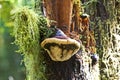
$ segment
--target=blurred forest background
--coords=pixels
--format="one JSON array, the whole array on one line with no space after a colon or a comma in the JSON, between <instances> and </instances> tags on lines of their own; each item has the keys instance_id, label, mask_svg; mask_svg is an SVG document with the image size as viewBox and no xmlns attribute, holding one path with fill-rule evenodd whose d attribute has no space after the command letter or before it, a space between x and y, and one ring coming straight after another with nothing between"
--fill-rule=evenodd
<instances>
[{"instance_id":1,"label":"blurred forest background","mask_svg":"<svg viewBox=\"0 0 120 80\"><path fill-rule=\"evenodd\" d=\"M25 69L23 64L21 60L22 60L22 56L14 51L17 50L17 46L16 46L13 44L12 43L14 40L15 39L11 37L10 32L12 31L13 23L11 19L11 17L10 13L13 8L27 5L28 6L33 7L34 5L34 0L0 0L0 80L24 80L25 78Z\"/></svg>"},{"instance_id":2,"label":"blurred forest background","mask_svg":"<svg viewBox=\"0 0 120 80\"><path fill-rule=\"evenodd\" d=\"M117 51L117 47L118 49L119 49L120 40L119 39L120 39L119 35L120 35L120 1L118 0L81 0L83 4L85 1L89 1L89 3L86 3L85 7L86 5L85 11L89 14L91 15L91 25L93 25L93 30L95 30L98 51L97 51L99 54L101 59L100 60L100 74L103 78L100 79L103 80L118 80L114 78L115 76L115 75L120 78L120 68L119 64L120 60L120 54L118 54L120 51L120 50ZM25 80L25 76L26 72L25 73L25 68L22 61L22 56L14 51L17 50L17 46L13 44L14 38L10 36L11 31L12 33L13 23L11 19L11 13L10 15L11 10L15 8L15 7L28 6L32 8L34 8L35 2L36 0L0 0L0 80ZM112 39L115 38L119 38L118 41L116 39L116 43L115 47L114 45L115 39ZM102 3L96 3L93 1L97 1ZM109 79L112 74L112 76L113 78ZM114 35L117 35L117 37L114 37ZM107 76L107 79L104 79L104 77L106 78ZM105 4L105 8L104 6L103 4ZM108 13L109 15L109 16L107 15ZM118 62L118 63L116 62L117 60ZM116 57L117 55L117 59Z\"/></svg>"}]
</instances>

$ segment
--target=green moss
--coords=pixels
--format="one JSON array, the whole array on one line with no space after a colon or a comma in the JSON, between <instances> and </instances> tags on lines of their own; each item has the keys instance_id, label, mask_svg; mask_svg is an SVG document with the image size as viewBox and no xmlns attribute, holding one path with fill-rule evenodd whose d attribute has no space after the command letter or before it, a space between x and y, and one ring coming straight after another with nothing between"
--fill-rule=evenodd
<instances>
[{"instance_id":1,"label":"green moss","mask_svg":"<svg viewBox=\"0 0 120 80\"><path fill-rule=\"evenodd\" d=\"M41 42L45 39L55 35L56 31L54 27L50 27L49 29L48 25L49 25L48 21L49 23L48 19L42 16L40 16L39 20L39 24L40 38L41 38L40 41Z\"/></svg>"},{"instance_id":2,"label":"green moss","mask_svg":"<svg viewBox=\"0 0 120 80\"><path fill-rule=\"evenodd\" d=\"M18 8L12 11L12 16L13 14L12 18L14 21L14 27L12 35L15 39L15 42L14 42L19 48L18 52L22 54L24 57L24 59L23 59L26 69L26 76L27 74L26 79L29 80L46 80L45 75L45 66L43 64L44 60L42 59L44 59L40 50L41 50L40 44L39 42L40 36L38 24L39 22L39 18L42 18L40 17L32 10L31 10L27 7L21 7L19 8ZM39 25L45 26L45 22L41 22L39 23L43 23ZM42 21L41 19L40 21Z\"/></svg>"}]
</instances>

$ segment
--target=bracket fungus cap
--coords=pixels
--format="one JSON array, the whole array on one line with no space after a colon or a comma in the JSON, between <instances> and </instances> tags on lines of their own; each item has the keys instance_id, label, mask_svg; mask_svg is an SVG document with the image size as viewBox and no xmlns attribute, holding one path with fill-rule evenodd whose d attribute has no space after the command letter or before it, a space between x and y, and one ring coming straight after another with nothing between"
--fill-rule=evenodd
<instances>
[{"instance_id":1,"label":"bracket fungus cap","mask_svg":"<svg viewBox=\"0 0 120 80\"><path fill-rule=\"evenodd\" d=\"M48 38L43 41L42 41L41 45L48 53L50 57L53 61L65 61L69 59L76 53L78 53L76 52L80 49L80 45L82 45L77 41L73 39L69 38L67 38L63 39L54 37L52 38Z\"/></svg>"}]
</instances>

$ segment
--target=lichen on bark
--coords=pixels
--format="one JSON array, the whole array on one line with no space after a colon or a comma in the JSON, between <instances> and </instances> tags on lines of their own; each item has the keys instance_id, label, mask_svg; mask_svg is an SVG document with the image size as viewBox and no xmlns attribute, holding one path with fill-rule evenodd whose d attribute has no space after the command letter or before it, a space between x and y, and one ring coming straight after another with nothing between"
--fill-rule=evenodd
<instances>
[{"instance_id":1,"label":"lichen on bark","mask_svg":"<svg viewBox=\"0 0 120 80\"><path fill-rule=\"evenodd\" d=\"M119 54L119 46L115 44L120 44L118 41L119 39L120 34L119 31L120 25L119 20L120 14L119 16L120 6L120 1L118 0L96 0L96 1L86 6L85 11L89 13L91 15L91 19L92 25L91 23L91 28L94 29L95 33L95 35L97 43L97 53L99 53L100 57L100 68L101 80L111 80L115 79L118 80L120 79L119 70L119 59L120 57L118 56ZM88 0L87 1L83 0L81 0L85 3L83 4L86 4ZM116 35L117 37L117 38L115 37Z\"/></svg>"}]
</instances>

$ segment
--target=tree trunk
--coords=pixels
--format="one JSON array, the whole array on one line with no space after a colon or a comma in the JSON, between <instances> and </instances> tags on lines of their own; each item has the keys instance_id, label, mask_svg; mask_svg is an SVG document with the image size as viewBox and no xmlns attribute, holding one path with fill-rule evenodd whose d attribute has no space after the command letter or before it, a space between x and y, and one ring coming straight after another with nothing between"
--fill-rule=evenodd
<instances>
[{"instance_id":1,"label":"tree trunk","mask_svg":"<svg viewBox=\"0 0 120 80\"><path fill-rule=\"evenodd\" d=\"M50 24L53 25L54 25L61 29L64 33L69 34L70 32L70 31L71 17L72 19L71 15L72 17L72 9L73 1L71 0L44 0L44 4L46 9L45 12L46 10L46 16L47 16L49 20L53 20L54 21Z\"/></svg>"},{"instance_id":2,"label":"tree trunk","mask_svg":"<svg viewBox=\"0 0 120 80\"><path fill-rule=\"evenodd\" d=\"M85 75L83 71L82 70L82 60L76 57L76 55L73 56L73 57L66 61L61 62L57 61L52 61L49 57L48 55L44 56L46 57L46 73L48 78L46 79L51 80L86 80L85 77ZM51 25L58 26L56 27L60 29L68 36L70 36L70 29L72 17L73 1L71 0L44 0L44 2L46 10L46 16L49 18L47 19L54 20L51 24Z\"/></svg>"},{"instance_id":3,"label":"tree trunk","mask_svg":"<svg viewBox=\"0 0 120 80\"><path fill-rule=\"evenodd\" d=\"M60 29L69 37L80 41L79 36L80 27L82 23L80 21L80 17L81 5L79 0L75 1L75 2L72 0L44 0L45 16L50 20L52 20L50 25L53 26L58 26L56 27ZM95 75L90 73L89 69L90 70L92 71L91 67L91 63L90 58L87 54L89 53L85 52L81 51L83 50L79 50L76 54L72 56L69 60L60 62L61 61L52 61L46 51L44 58L45 56L46 71L47 79L50 80L92 80L91 75ZM86 30L89 34L89 25L84 24L88 29ZM91 37L89 36L91 35L87 34L87 37ZM85 38L87 39L86 42L88 42L91 40L87 41L89 39ZM87 43L88 45L88 47L90 47L89 44L91 43ZM97 78L98 80L98 75ZM73 24L75 25L72 25ZM86 58L88 59L85 59Z\"/></svg>"},{"instance_id":4,"label":"tree trunk","mask_svg":"<svg viewBox=\"0 0 120 80\"><path fill-rule=\"evenodd\" d=\"M91 22L89 25L89 18L86 16L79 14L81 10L80 0L43 0L44 1L41 9L44 13L44 17L45 15L50 21L50 27L46 26L47 22L42 18L40 25L40 27L37 26L37 19L38 19L35 13L30 11L29 9L24 8L16 13L15 18L15 25L18 27L15 27L14 35L15 39L15 43L19 46L19 51L24 53L24 61L26 69L27 79L28 80L82 80L99 80L99 68L93 65L96 64L97 59L95 58L92 59L93 55L95 55L96 51L96 46L97 48L97 53L99 54L100 58L100 66L101 80L118 80L120 79L119 68L120 63L119 57L120 59L119 51L120 53L120 46L119 48L120 42L120 1L118 0L81 0L84 4L83 6L85 7L85 12L89 13L91 17L90 18ZM73 42L79 43L84 45L82 45L78 46L79 50L73 55L68 59L64 61L56 61L51 58L52 57L48 55L48 50L43 47L45 50L42 49L42 45L40 46L39 42L43 43L41 42L49 38L50 28L52 26L56 26L59 31L59 28L62 34L59 35L65 35L58 39L62 41L64 40L68 41L63 45L59 44L61 42L56 40L55 41L56 36L53 38L52 36L53 41L51 41L55 44L52 44L51 48L49 44L44 46L47 47L53 51L55 55L59 52L61 52L60 58L61 57L63 57L63 51L66 55L68 51L68 53L73 52L74 48L73 51L69 50L75 47L68 45L67 46L67 50L64 52L63 49L65 49L66 43L69 43L70 38ZM43 33L39 35L39 31L43 32ZM58 42L58 46L53 42ZM52 50L52 49L56 49L56 52ZM35 7L39 7L39 3L38 5ZM41 40L39 41L39 36ZM62 46L62 49L58 49L61 48ZM55 33L57 32L56 30Z\"/></svg>"},{"instance_id":5,"label":"tree trunk","mask_svg":"<svg viewBox=\"0 0 120 80\"><path fill-rule=\"evenodd\" d=\"M119 69L120 69L119 67L120 63L119 65L119 60L120 56L115 56L119 54L119 52L117 44L120 44L118 41L120 39L118 38L120 35L119 34L120 29L117 28L120 28L119 17L120 17L119 13L120 9L120 4L119 0L97 0L96 2L92 2L92 3L86 6L85 11L91 15L91 22L95 22L91 24L91 28L95 31L95 35L97 43L97 47L98 51L97 51L100 56L100 68L101 80L111 80L115 79L118 80L120 79L120 75L116 75L119 74ZM88 0L82 0L82 1L84 4L86 3L90 1ZM115 36L117 35L118 36L117 39Z\"/></svg>"}]
</instances>

